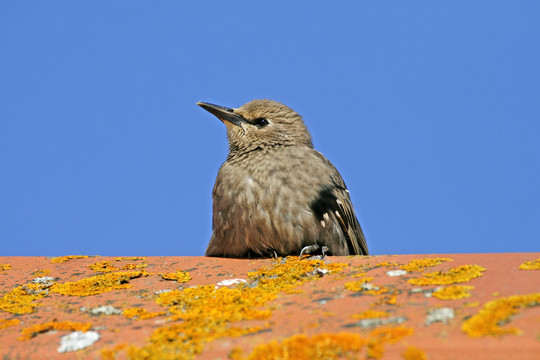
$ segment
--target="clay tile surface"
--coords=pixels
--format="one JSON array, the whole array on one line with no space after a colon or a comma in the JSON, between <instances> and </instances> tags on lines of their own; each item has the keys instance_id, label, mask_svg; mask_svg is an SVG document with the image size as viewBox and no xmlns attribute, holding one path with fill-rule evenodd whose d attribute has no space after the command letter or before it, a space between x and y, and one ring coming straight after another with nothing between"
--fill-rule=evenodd
<instances>
[{"instance_id":1,"label":"clay tile surface","mask_svg":"<svg viewBox=\"0 0 540 360\"><path fill-rule=\"evenodd\" d=\"M38 257L0 257L0 358L5 359L355 359L540 359L540 253L501 253L497 254L458 254L328 257L322 260L290 258L273 260L247 260L195 257L122 257L76 256L54 258Z\"/></svg>"}]
</instances>

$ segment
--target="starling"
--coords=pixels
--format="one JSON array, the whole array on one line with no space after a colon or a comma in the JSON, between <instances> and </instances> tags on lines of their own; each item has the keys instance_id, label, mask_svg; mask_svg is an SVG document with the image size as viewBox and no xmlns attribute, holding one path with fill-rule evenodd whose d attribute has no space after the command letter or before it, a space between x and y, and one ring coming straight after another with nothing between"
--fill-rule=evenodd
<instances>
[{"instance_id":1,"label":"starling","mask_svg":"<svg viewBox=\"0 0 540 360\"><path fill-rule=\"evenodd\" d=\"M213 230L205 256L241 258L257 258L319 253L331 255L367 255L368 251L364 234L354 212L349 193L342 178L336 168L320 153L313 148L311 136L299 114L283 104L270 100L253 100L238 108L229 108L203 102L196 103L217 117L226 125L229 145L229 155L219 170L213 191Z\"/></svg>"}]
</instances>

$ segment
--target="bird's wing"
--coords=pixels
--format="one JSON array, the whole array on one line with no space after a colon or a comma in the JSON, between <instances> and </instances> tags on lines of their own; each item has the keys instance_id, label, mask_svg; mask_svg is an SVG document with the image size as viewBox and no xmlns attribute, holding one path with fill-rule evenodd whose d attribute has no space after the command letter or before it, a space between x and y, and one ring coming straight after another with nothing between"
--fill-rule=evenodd
<instances>
[{"instance_id":1,"label":"bird's wing","mask_svg":"<svg viewBox=\"0 0 540 360\"><path fill-rule=\"evenodd\" d=\"M323 225L330 218L335 218L346 240L349 254L354 255L368 255L368 251L365 237L355 214L348 191L345 187L339 184L334 183L331 185L327 185L322 187L315 201L312 201L311 208L315 216Z\"/></svg>"},{"instance_id":2,"label":"bird's wing","mask_svg":"<svg viewBox=\"0 0 540 360\"><path fill-rule=\"evenodd\" d=\"M334 187L332 191L336 199L336 207L334 211L334 214L347 240L350 253L360 255L368 255L368 250L366 240L361 227L356 217L348 191L344 188L340 187Z\"/></svg>"},{"instance_id":3,"label":"bird's wing","mask_svg":"<svg viewBox=\"0 0 540 360\"><path fill-rule=\"evenodd\" d=\"M312 203L311 207L316 217L320 220L324 220L325 214L329 213L333 214L339 225L346 239L349 253L353 255L368 255L368 248L364 234L356 216L349 193L343 180L338 171L329 160L320 153L314 150L313 154L321 160L321 163L325 164L329 176L320 190L317 199Z\"/></svg>"}]
</instances>

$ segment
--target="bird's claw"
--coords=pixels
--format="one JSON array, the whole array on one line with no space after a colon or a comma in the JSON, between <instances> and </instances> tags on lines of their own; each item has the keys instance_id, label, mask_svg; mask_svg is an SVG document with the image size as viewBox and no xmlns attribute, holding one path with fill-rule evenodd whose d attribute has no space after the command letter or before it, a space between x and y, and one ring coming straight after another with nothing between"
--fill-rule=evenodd
<instances>
[{"instance_id":1,"label":"bird's claw","mask_svg":"<svg viewBox=\"0 0 540 360\"><path fill-rule=\"evenodd\" d=\"M301 251L299 257L301 258L305 255L311 254L311 253L321 249L322 254L321 259L323 259L326 255L327 250L328 252L328 247L326 246L321 246L317 244L312 244L314 245L309 245L304 247Z\"/></svg>"}]
</instances>

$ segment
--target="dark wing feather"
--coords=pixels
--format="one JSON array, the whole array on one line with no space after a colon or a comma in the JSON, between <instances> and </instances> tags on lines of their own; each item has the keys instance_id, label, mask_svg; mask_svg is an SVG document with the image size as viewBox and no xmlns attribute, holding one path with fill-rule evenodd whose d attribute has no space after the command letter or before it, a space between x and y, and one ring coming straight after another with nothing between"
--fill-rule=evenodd
<instances>
[{"instance_id":1,"label":"dark wing feather","mask_svg":"<svg viewBox=\"0 0 540 360\"><path fill-rule=\"evenodd\" d=\"M354 212L348 191L343 187L335 184L331 186L323 186L318 195L317 199L311 204L311 208L314 214L319 221L323 221L326 214L332 214L337 221L345 237L350 254L355 255L368 255L367 244L363 232Z\"/></svg>"},{"instance_id":2,"label":"dark wing feather","mask_svg":"<svg viewBox=\"0 0 540 360\"><path fill-rule=\"evenodd\" d=\"M368 250L366 240L361 227L356 217L348 191L346 189L335 187L333 193L336 198L336 204L338 209L334 212L342 230L346 237L349 248L351 254L364 255L368 255Z\"/></svg>"}]
</instances>

